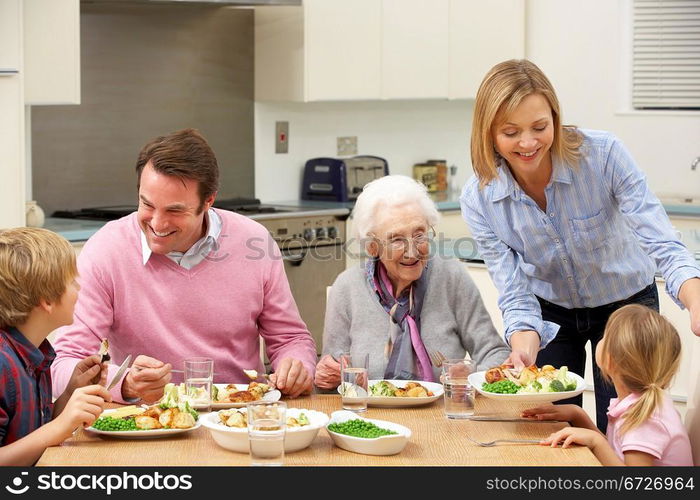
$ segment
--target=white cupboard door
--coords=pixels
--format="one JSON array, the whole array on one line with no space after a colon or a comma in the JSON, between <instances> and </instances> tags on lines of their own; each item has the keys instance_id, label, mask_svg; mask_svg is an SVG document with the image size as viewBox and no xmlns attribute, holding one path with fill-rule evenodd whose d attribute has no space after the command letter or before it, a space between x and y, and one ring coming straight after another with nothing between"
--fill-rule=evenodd
<instances>
[{"instance_id":1,"label":"white cupboard door","mask_svg":"<svg viewBox=\"0 0 700 500\"><path fill-rule=\"evenodd\" d=\"M31 105L48 104L80 104L80 0L24 0L24 92L25 104Z\"/></svg>"},{"instance_id":2,"label":"white cupboard door","mask_svg":"<svg viewBox=\"0 0 700 500\"><path fill-rule=\"evenodd\" d=\"M376 0L304 0L306 101L379 99L381 87L381 1Z\"/></svg>"},{"instance_id":3,"label":"white cupboard door","mask_svg":"<svg viewBox=\"0 0 700 500\"><path fill-rule=\"evenodd\" d=\"M24 155L24 108L22 100L22 83L20 74L11 76L0 76L0 222L0 228L25 226L24 203L25 188Z\"/></svg>"},{"instance_id":4,"label":"white cupboard door","mask_svg":"<svg viewBox=\"0 0 700 500\"><path fill-rule=\"evenodd\" d=\"M20 63L21 13L19 0L0 0L0 77L4 74L11 74L20 70Z\"/></svg>"},{"instance_id":5,"label":"white cupboard door","mask_svg":"<svg viewBox=\"0 0 700 500\"><path fill-rule=\"evenodd\" d=\"M449 99L475 98L479 86L487 72L497 63L510 59L520 59L524 57L525 47L525 9L524 0L450 0L449 9Z\"/></svg>"},{"instance_id":6,"label":"white cupboard door","mask_svg":"<svg viewBox=\"0 0 700 500\"><path fill-rule=\"evenodd\" d=\"M447 98L448 52L448 0L382 0L382 55L383 59L382 84L382 97L388 99L437 98Z\"/></svg>"}]
</instances>

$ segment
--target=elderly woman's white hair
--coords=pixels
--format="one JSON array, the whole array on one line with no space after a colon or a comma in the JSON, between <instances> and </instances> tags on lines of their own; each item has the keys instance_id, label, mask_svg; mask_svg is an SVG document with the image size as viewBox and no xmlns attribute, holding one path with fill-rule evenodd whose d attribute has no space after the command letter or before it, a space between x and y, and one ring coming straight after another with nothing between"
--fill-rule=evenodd
<instances>
[{"instance_id":1,"label":"elderly woman's white hair","mask_svg":"<svg viewBox=\"0 0 700 500\"><path fill-rule=\"evenodd\" d=\"M413 203L418 205L423 212L430 226L435 226L439 220L440 216L435 204L428 195L426 187L422 184L409 177L400 175L388 175L372 181L365 185L362 192L358 197L352 213L354 230L356 237L365 242L369 234L373 232L380 211L389 208Z\"/></svg>"}]
</instances>

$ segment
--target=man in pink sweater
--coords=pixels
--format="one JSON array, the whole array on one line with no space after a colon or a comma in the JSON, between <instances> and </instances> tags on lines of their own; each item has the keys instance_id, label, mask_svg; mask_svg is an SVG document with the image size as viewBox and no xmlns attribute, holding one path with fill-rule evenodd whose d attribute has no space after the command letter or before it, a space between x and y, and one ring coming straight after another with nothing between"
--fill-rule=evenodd
<instances>
[{"instance_id":1,"label":"man in pink sweater","mask_svg":"<svg viewBox=\"0 0 700 500\"><path fill-rule=\"evenodd\" d=\"M263 226L241 215L212 208L218 187L218 165L213 152L203 137L195 130L187 129L154 139L142 149L137 162L139 205L137 212L107 224L86 242L78 260L81 289L73 324L58 331L55 346L57 356L52 367L54 394L63 392L77 361L98 351L102 339L109 339L111 360L109 379L115 375L118 364L130 354L136 356L131 368L111 392L115 401L154 401L163 395L163 387L170 381L172 365L180 367L186 357L203 356L214 359L215 383L246 382L245 368L264 372L259 350L259 337L263 337L273 371L271 381L286 395L294 397L311 391L316 361L315 344L299 313L291 293L277 245Z\"/></svg>"}]
</instances>

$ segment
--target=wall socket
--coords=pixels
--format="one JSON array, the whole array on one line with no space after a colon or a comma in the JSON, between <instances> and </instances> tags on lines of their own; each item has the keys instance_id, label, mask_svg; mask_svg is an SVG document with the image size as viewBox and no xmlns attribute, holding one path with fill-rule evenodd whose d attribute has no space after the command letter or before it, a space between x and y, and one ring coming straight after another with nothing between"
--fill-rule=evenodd
<instances>
[{"instance_id":1,"label":"wall socket","mask_svg":"<svg viewBox=\"0 0 700 500\"><path fill-rule=\"evenodd\" d=\"M288 154L289 127L289 121L275 121L275 154Z\"/></svg>"},{"instance_id":2,"label":"wall socket","mask_svg":"<svg viewBox=\"0 0 700 500\"><path fill-rule=\"evenodd\" d=\"M357 154L357 136L349 136L347 137L337 137L337 156L349 156Z\"/></svg>"}]
</instances>

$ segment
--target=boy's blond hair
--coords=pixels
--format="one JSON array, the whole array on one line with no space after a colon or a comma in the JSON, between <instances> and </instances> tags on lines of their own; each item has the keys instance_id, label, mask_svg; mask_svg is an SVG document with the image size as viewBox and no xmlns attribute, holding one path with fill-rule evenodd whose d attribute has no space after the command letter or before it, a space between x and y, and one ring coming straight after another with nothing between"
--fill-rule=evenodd
<instances>
[{"instance_id":1,"label":"boy's blond hair","mask_svg":"<svg viewBox=\"0 0 700 500\"><path fill-rule=\"evenodd\" d=\"M547 100L552 111L554 135L551 151L552 155L575 169L578 165L583 137L576 127L562 124L560 106L554 88L544 73L533 63L527 60L513 60L502 62L493 67L484 78L477 92L474 107L471 141L471 154L472 166L482 188L498 176L495 147L493 137L493 129L503 123L521 102L531 94L540 94Z\"/></svg>"},{"instance_id":2,"label":"boy's blond hair","mask_svg":"<svg viewBox=\"0 0 700 500\"><path fill-rule=\"evenodd\" d=\"M74 250L66 239L49 230L37 228L16 228L0 230L0 327L6 328L24 323L33 309L43 300L50 302L58 301L66 289L66 284L77 276L76 260Z\"/></svg>"},{"instance_id":3,"label":"boy's blond hair","mask_svg":"<svg viewBox=\"0 0 700 500\"><path fill-rule=\"evenodd\" d=\"M610 380L612 372L622 381L631 392L641 394L640 399L625 412L621 433L627 432L647 420L662 403L664 390L668 388L679 368L681 352L681 341L678 333L674 327L664 316L649 308L636 304L632 304L620 308L611 315L606 325L603 344L601 350L603 364L600 368L606 379Z\"/></svg>"}]
</instances>

